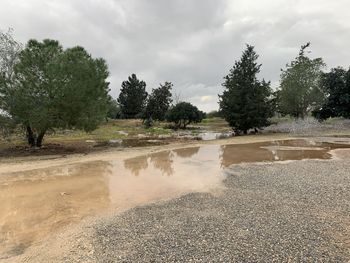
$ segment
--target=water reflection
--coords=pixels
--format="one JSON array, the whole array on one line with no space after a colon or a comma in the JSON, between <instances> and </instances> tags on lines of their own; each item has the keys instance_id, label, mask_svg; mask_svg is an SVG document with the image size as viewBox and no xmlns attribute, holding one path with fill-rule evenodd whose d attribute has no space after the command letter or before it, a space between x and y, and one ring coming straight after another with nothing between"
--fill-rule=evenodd
<instances>
[{"instance_id":1,"label":"water reflection","mask_svg":"<svg viewBox=\"0 0 350 263\"><path fill-rule=\"evenodd\" d=\"M175 152L177 156L184 158L189 158L198 153L198 152L200 148L201 147L191 147L187 148L183 148L174 150L172 151Z\"/></svg>"},{"instance_id":2,"label":"water reflection","mask_svg":"<svg viewBox=\"0 0 350 263\"><path fill-rule=\"evenodd\" d=\"M89 215L93 215L112 207L116 209L123 209L193 191L206 191L221 184L224 177L222 170L230 165L245 162L254 162L284 160L298 160L308 158L330 158L329 150L337 148L348 148L350 145L324 143L301 140L245 144L223 145L206 145L154 153L121 161L102 161L56 167L2 175L0 179L0 259L2 253L7 255L13 251L21 251L27 246L41 239L63 226L76 222Z\"/></svg>"},{"instance_id":3,"label":"water reflection","mask_svg":"<svg viewBox=\"0 0 350 263\"><path fill-rule=\"evenodd\" d=\"M220 154L221 166L225 168L231 165L241 163L275 161L297 160L308 159L326 159L331 158L330 150L338 148L347 148L350 146L348 145L335 144L326 142L318 142L306 140L281 140L283 141L266 142L247 144L222 145Z\"/></svg>"},{"instance_id":4,"label":"water reflection","mask_svg":"<svg viewBox=\"0 0 350 263\"><path fill-rule=\"evenodd\" d=\"M141 170L144 170L148 168L148 156L147 155L141 156L140 156L124 160L124 167L129 170L134 174L132 175L138 176Z\"/></svg>"},{"instance_id":5,"label":"water reflection","mask_svg":"<svg viewBox=\"0 0 350 263\"><path fill-rule=\"evenodd\" d=\"M152 163L156 169L159 169L162 173L164 175L171 176L174 172L173 165L172 167L174 154L173 151L164 151L166 152L162 152L151 154L150 157L150 163Z\"/></svg>"},{"instance_id":6,"label":"water reflection","mask_svg":"<svg viewBox=\"0 0 350 263\"><path fill-rule=\"evenodd\" d=\"M190 148L177 149L169 151L164 151L136 157L124 160L124 167L130 171L133 175L137 176L141 173L149 168L150 165L152 168L160 171L162 175L171 176L174 172L173 164L175 159L179 157L184 158L190 158L199 152L200 147L188 147Z\"/></svg>"}]
</instances>

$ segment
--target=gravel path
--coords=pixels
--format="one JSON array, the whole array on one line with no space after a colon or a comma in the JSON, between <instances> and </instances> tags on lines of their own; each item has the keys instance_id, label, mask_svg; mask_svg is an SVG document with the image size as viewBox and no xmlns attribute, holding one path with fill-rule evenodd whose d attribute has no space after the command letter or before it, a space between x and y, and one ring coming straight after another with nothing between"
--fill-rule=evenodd
<instances>
[{"instance_id":1,"label":"gravel path","mask_svg":"<svg viewBox=\"0 0 350 263\"><path fill-rule=\"evenodd\" d=\"M135 208L95 226L92 242L94 252L92 256L97 262L350 262L350 161L301 161L285 164L243 165L237 166L228 171L228 176L225 182L226 190L216 195L199 193L190 194L167 202Z\"/></svg>"}]
</instances>

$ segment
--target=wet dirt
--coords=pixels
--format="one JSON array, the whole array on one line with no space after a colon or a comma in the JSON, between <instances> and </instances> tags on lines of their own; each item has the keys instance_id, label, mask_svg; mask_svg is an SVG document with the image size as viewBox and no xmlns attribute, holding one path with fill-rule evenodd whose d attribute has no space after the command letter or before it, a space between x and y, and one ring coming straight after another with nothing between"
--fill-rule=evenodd
<instances>
[{"instance_id":1,"label":"wet dirt","mask_svg":"<svg viewBox=\"0 0 350 263\"><path fill-rule=\"evenodd\" d=\"M4 158L15 157L40 156L45 156L62 155L60 156L75 154L86 154L103 150L114 148L122 148L143 147L165 145L175 141L174 137L172 138L145 137L140 139L136 138L132 138L117 140L104 141L100 141L88 140L84 142L70 142L69 145L64 144L50 143L45 144L42 148L35 148L24 145L5 147L0 148L0 159Z\"/></svg>"},{"instance_id":2,"label":"wet dirt","mask_svg":"<svg viewBox=\"0 0 350 263\"><path fill-rule=\"evenodd\" d=\"M349 142L345 140L340 143L300 139L244 144L214 145L205 145L158 152L123 160L109 161L96 161L11 173L0 174L0 259L23 253L27 247L38 242L63 227L76 223L88 216L96 215L108 210L123 210L134 206L177 196L186 192L209 191L214 188L220 187L224 177L224 169L231 165L246 162L262 162L313 159L328 159L332 157L330 150L350 148Z\"/></svg>"}]
</instances>

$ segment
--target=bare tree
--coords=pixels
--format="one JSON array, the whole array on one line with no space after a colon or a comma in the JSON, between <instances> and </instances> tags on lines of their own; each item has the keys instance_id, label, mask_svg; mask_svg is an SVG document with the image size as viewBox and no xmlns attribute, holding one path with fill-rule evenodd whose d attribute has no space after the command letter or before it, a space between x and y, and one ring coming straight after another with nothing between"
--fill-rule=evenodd
<instances>
[{"instance_id":1,"label":"bare tree","mask_svg":"<svg viewBox=\"0 0 350 263\"><path fill-rule=\"evenodd\" d=\"M15 40L12 35L13 33L13 29L9 29L7 30L9 31L5 32L0 31L0 71L1 77L3 77L7 79L11 78L13 74L13 69L15 64L18 60L19 54L22 50L23 49L23 45Z\"/></svg>"},{"instance_id":2,"label":"bare tree","mask_svg":"<svg viewBox=\"0 0 350 263\"><path fill-rule=\"evenodd\" d=\"M181 92L173 92L173 105L175 105L183 101L182 95Z\"/></svg>"}]
</instances>

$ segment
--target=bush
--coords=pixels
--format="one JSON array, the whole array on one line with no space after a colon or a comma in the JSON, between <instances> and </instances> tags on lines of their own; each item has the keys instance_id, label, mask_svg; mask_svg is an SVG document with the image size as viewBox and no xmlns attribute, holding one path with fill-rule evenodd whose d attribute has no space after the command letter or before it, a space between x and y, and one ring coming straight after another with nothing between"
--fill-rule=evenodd
<instances>
[{"instance_id":1,"label":"bush","mask_svg":"<svg viewBox=\"0 0 350 263\"><path fill-rule=\"evenodd\" d=\"M174 122L175 124L175 128L183 128L185 129L188 124L201 122L204 117L204 112L198 110L198 108L190 103L186 102L180 102L173 107L167 112L166 116L166 120L169 122Z\"/></svg>"}]
</instances>

